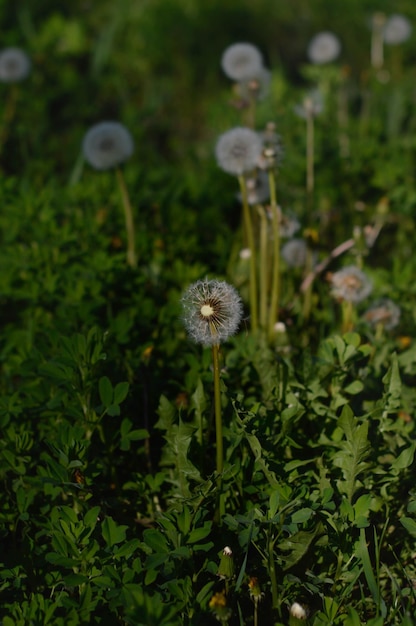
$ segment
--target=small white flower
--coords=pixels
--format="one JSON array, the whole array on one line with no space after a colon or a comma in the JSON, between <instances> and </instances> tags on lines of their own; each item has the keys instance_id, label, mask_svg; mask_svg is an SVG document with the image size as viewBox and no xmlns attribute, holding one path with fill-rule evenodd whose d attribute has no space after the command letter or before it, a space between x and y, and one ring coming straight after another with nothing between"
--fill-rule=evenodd
<instances>
[{"instance_id":1,"label":"small white flower","mask_svg":"<svg viewBox=\"0 0 416 626\"><path fill-rule=\"evenodd\" d=\"M263 61L262 56L257 47L252 44L243 42L245 43L236 43L229 46L223 53L221 61L221 65L224 72L228 77L237 82L249 81L259 76L263 68Z\"/></svg>"},{"instance_id":2,"label":"small white flower","mask_svg":"<svg viewBox=\"0 0 416 626\"><path fill-rule=\"evenodd\" d=\"M331 32L327 31L319 33L313 37L308 46L307 53L309 59L313 64L320 65L334 61L339 56L341 48L340 42L337 36Z\"/></svg>"},{"instance_id":3,"label":"small white flower","mask_svg":"<svg viewBox=\"0 0 416 626\"><path fill-rule=\"evenodd\" d=\"M246 172L254 170L260 157L262 149L262 142L259 136L255 131L248 128L240 127L236 127L220 135L216 145L215 152L218 165L226 172L233 175L239 176Z\"/></svg>"},{"instance_id":4,"label":"small white flower","mask_svg":"<svg viewBox=\"0 0 416 626\"><path fill-rule=\"evenodd\" d=\"M290 614L294 617L300 620L306 620L308 615L307 612L303 606L297 602L295 602L291 605L290 610Z\"/></svg>"},{"instance_id":5,"label":"small white flower","mask_svg":"<svg viewBox=\"0 0 416 626\"><path fill-rule=\"evenodd\" d=\"M190 338L196 342L206 346L218 345L236 333L242 318L243 310L242 301L236 289L225 281L211 280L205 279L193 283L185 292L181 300L183 308L183 321Z\"/></svg>"},{"instance_id":6,"label":"small white flower","mask_svg":"<svg viewBox=\"0 0 416 626\"><path fill-rule=\"evenodd\" d=\"M366 274L361 270L355 266L348 266L332 274L330 280L332 289L331 290L331 295L338 300L343 300L357 304L366 298L372 292L372 283Z\"/></svg>"},{"instance_id":7,"label":"small white flower","mask_svg":"<svg viewBox=\"0 0 416 626\"><path fill-rule=\"evenodd\" d=\"M226 556L231 557L233 553L231 548L229 546L225 546L223 550L223 555Z\"/></svg>"},{"instance_id":8,"label":"small white flower","mask_svg":"<svg viewBox=\"0 0 416 626\"><path fill-rule=\"evenodd\" d=\"M134 148L133 140L130 133L121 123L110 121L104 121L93 126L88 130L84 137L82 145L84 156L91 166L98 170L105 170L116 166L128 159L133 154Z\"/></svg>"},{"instance_id":9,"label":"small white flower","mask_svg":"<svg viewBox=\"0 0 416 626\"><path fill-rule=\"evenodd\" d=\"M277 334L284 334L286 331L286 325L282 322L276 322L274 325L274 332Z\"/></svg>"},{"instance_id":10,"label":"small white flower","mask_svg":"<svg viewBox=\"0 0 416 626\"><path fill-rule=\"evenodd\" d=\"M15 47L10 47L0 51L0 81L8 83L19 82L27 77L31 68L31 63L29 58L23 50Z\"/></svg>"},{"instance_id":11,"label":"small white flower","mask_svg":"<svg viewBox=\"0 0 416 626\"><path fill-rule=\"evenodd\" d=\"M245 260L249 260L251 257L251 251L249 248L245 248L240 250L239 255L240 259Z\"/></svg>"},{"instance_id":12,"label":"small white flower","mask_svg":"<svg viewBox=\"0 0 416 626\"><path fill-rule=\"evenodd\" d=\"M397 45L404 42L410 38L412 31L412 24L405 16L398 14L394 14L388 18L384 26L383 35L385 43L391 45Z\"/></svg>"}]
</instances>

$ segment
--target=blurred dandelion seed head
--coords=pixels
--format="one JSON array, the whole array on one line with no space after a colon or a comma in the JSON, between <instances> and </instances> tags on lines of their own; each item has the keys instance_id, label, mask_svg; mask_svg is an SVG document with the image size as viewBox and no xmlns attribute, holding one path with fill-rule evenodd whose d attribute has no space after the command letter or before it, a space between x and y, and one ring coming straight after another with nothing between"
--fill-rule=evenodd
<instances>
[{"instance_id":1,"label":"blurred dandelion seed head","mask_svg":"<svg viewBox=\"0 0 416 626\"><path fill-rule=\"evenodd\" d=\"M281 254L283 258L288 266L293 268L298 267L304 267L306 263L307 257L307 245L305 240L300 238L295 238L287 241L282 247Z\"/></svg>"},{"instance_id":2,"label":"blurred dandelion seed head","mask_svg":"<svg viewBox=\"0 0 416 626\"><path fill-rule=\"evenodd\" d=\"M372 303L374 304L364 313L364 319L374 327L381 325L387 330L391 330L399 324L401 313L399 306L394 303L391 299L385 298Z\"/></svg>"},{"instance_id":3,"label":"blurred dandelion seed head","mask_svg":"<svg viewBox=\"0 0 416 626\"><path fill-rule=\"evenodd\" d=\"M301 227L299 220L293 215L289 213L284 215L280 209L280 234L282 238L292 238L295 234Z\"/></svg>"},{"instance_id":4,"label":"blurred dandelion seed head","mask_svg":"<svg viewBox=\"0 0 416 626\"><path fill-rule=\"evenodd\" d=\"M24 51L15 47L10 47L0 51L0 81L7 83L19 82L24 79L29 75L31 67L30 59Z\"/></svg>"},{"instance_id":5,"label":"blurred dandelion seed head","mask_svg":"<svg viewBox=\"0 0 416 626\"><path fill-rule=\"evenodd\" d=\"M257 47L252 44L243 42L245 43L236 43L229 46L223 53L221 60L221 66L225 74L231 79L237 82L245 82L250 81L259 77L263 69L263 61L261 53Z\"/></svg>"},{"instance_id":6,"label":"blurred dandelion seed head","mask_svg":"<svg viewBox=\"0 0 416 626\"><path fill-rule=\"evenodd\" d=\"M339 56L341 49L341 45L337 36L331 32L327 31L323 31L314 36L309 43L307 50L307 55L311 63L318 65L329 63L335 60Z\"/></svg>"},{"instance_id":7,"label":"blurred dandelion seed head","mask_svg":"<svg viewBox=\"0 0 416 626\"><path fill-rule=\"evenodd\" d=\"M295 105L294 110L295 114L304 119L313 118L322 113L324 107L322 95L320 91L316 89L311 91L305 95L304 99L300 105Z\"/></svg>"},{"instance_id":8,"label":"blurred dandelion seed head","mask_svg":"<svg viewBox=\"0 0 416 626\"><path fill-rule=\"evenodd\" d=\"M189 335L192 340L205 346L219 345L237 332L243 313L242 301L236 289L225 281L211 280L204 279L193 283L184 293L181 300L183 311L183 322Z\"/></svg>"},{"instance_id":9,"label":"blurred dandelion seed head","mask_svg":"<svg viewBox=\"0 0 416 626\"><path fill-rule=\"evenodd\" d=\"M89 129L85 135L83 141L82 148L84 156L88 163L97 170L105 170L113 168L125 161L133 154L134 148L133 140L130 133L125 126L118 122L109 121L105 121L96 124Z\"/></svg>"},{"instance_id":10,"label":"blurred dandelion seed head","mask_svg":"<svg viewBox=\"0 0 416 626\"><path fill-rule=\"evenodd\" d=\"M398 45L405 42L410 38L412 31L412 24L406 17L400 14L394 14L388 18L384 25L383 32L383 37L386 44L391 45Z\"/></svg>"},{"instance_id":11,"label":"blurred dandelion seed head","mask_svg":"<svg viewBox=\"0 0 416 626\"><path fill-rule=\"evenodd\" d=\"M247 200L249 205L263 204L270 196L270 189L267 171L259 171L256 176L246 178ZM241 203L242 200L242 194L238 192L237 196Z\"/></svg>"},{"instance_id":12,"label":"blurred dandelion seed head","mask_svg":"<svg viewBox=\"0 0 416 626\"><path fill-rule=\"evenodd\" d=\"M269 93L272 76L271 72L265 68L261 68L257 74L248 80L239 82L239 92L242 98L249 101L253 98L260 101L265 99Z\"/></svg>"},{"instance_id":13,"label":"blurred dandelion seed head","mask_svg":"<svg viewBox=\"0 0 416 626\"><path fill-rule=\"evenodd\" d=\"M249 128L241 127L236 127L220 135L216 145L215 152L218 165L221 169L230 174L238 176L255 169L261 155L262 149L262 143L261 139L257 133Z\"/></svg>"},{"instance_id":14,"label":"blurred dandelion seed head","mask_svg":"<svg viewBox=\"0 0 416 626\"><path fill-rule=\"evenodd\" d=\"M366 274L361 270L355 266L347 266L331 275L330 279L331 285L331 295L338 300L342 300L356 304L365 299L372 292L372 283Z\"/></svg>"}]
</instances>

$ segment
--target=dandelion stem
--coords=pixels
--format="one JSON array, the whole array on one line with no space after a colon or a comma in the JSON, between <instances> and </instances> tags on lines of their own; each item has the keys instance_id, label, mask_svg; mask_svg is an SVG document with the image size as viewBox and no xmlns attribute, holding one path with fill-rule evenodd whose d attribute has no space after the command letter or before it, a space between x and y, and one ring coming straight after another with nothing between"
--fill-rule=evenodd
<instances>
[{"instance_id":1,"label":"dandelion stem","mask_svg":"<svg viewBox=\"0 0 416 626\"><path fill-rule=\"evenodd\" d=\"M6 102L3 115L3 119L1 120L0 137L0 155L2 152L5 144L7 140L10 128L14 117L19 94L19 89L17 85L13 84L10 88Z\"/></svg>"},{"instance_id":2,"label":"dandelion stem","mask_svg":"<svg viewBox=\"0 0 416 626\"><path fill-rule=\"evenodd\" d=\"M247 189L245 179L243 175L239 175L238 178L242 197L243 211L243 218L248 247L250 250L250 283L249 287L251 318L251 326L253 331L257 331L258 327L258 313L257 290L256 261L253 227L247 197Z\"/></svg>"},{"instance_id":3,"label":"dandelion stem","mask_svg":"<svg viewBox=\"0 0 416 626\"><path fill-rule=\"evenodd\" d=\"M279 210L277 205L275 179L274 172L270 169L268 173L269 178L270 196L272 216L273 250L272 284L271 291L269 315L269 338L273 338L274 327L279 318L280 277L280 241Z\"/></svg>"},{"instance_id":4,"label":"dandelion stem","mask_svg":"<svg viewBox=\"0 0 416 626\"><path fill-rule=\"evenodd\" d=\"M310 113L306 117L306 157L307 177L306 184L308 196L312 194L314 187L314 115Z\"/></svg>"},{"instance_id":5,"label":"dandelion stem","mask_svg":"<svg viewBox=\"0 0 416 626\"><path fill-rule=\"evenodd\" d=\"M127 238L127 262L129 266L135 268L137 265L137 260L135 248L135 232L133 214L132 208L124 177L120 168L116 168L116 172L118 183L120 189L125 217L125 222Z\"/></svg>"},{"instance_id":6,"label":"dandelion stem","mask_svg":"<svg viewBox=\"0 0 416 626\"><path fill-rule=\"evenodd\" d=\"M223 443L222 420L220 381L219 352L219 344L214 344L212 347L214 386L214 405L215 419L216 441L216 468L218 476L217 477L217 488L218 496L217 500L219 504L217 511L217 515L219 515L219 521L220 523L224 513L224 504L221 491L222 491L223 456Z\"/></svg>"},{"instance_id":7,"label":"dandelion stem","mask_svg":"<svg viewBox=\"0 0 416 626\"><path fill-rule=\"evenodd\" d=\"M272 605L273 609L278 608L278 603L279 603L277 582L276 575L275 563L274 558L274 540L270 538L268 544L269 556L269 573L271 581L272 599Z\"/></svg>"},{"instance_id":8,"label":"dandelion stem","mask_svg":"<svg viewBox=\"0 0 416 626\"><path fill-rule=\"evenodd\" d=\"M259 288L260 294L259 299L260 311L259 315L260 327L266 331L267 326L267 317L268 309L267 305L268 299L269 276L268 259L268 231L267 216L264 209L260 204L257 207L260 217L260 248L259 271Z\"/></svg>"}]
</instances>

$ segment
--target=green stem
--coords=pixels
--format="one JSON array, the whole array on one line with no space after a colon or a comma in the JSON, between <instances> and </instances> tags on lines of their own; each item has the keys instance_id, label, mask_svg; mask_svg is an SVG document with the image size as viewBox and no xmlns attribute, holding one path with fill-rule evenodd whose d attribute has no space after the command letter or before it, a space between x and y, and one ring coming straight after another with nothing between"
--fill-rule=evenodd
<instances>
[{"instance_id":1,"label":"green stem","mask_svg":"<svg viewBox=\"0 0 416 626\"><path fill-rule=\"evenodd\" d=\"M245 179L241 174L238 178L242 197L244 229L246 234L248 247L250 251L250 283L249 288L251 316L251 327L253 331L257 331L258 327L258 313L257 290L256 263L256 259L253 228L247 197L247 191Z\"/></svg>"},{"instance_id":2,"label":"green stem","mask_svg":"<svg viewBox=\"0 0 416 626\"><path fill-rule=\"evenodd\" d=\"M306 118L307 129L306 130L307 135L306 140L307 181L306 182L308 196L312 195L314 187L314 118L313 114L309 113Z\"/></svg>"},{"instance_id":3,"label":"green stem","mask_svg":"<svg viewBox=\"0 0 416 626\"><path fill-rule=\"evenodd\" d=\"M312 296L312 281L310 281L305 291L303 297L303 320L306 321L308 320L311 312ZM306 256L305 273L307 277L313 270L313 252L309 245L308 247Z\"/></svg>"},{"instance_id":4,"label":"green stem","mask_svg":"<svg viewBox=\"0 0 416 626\"><path fill-rule=\"evenodd\" d=\"M218 504L217 513L219 517L218 521L220 523L224 513L224 504L222 490L223 456L223 443L222 420L220 381L219 350L219 345L215 343L212 347L214 386L214 405L215 419L216 441L216 459L217 481Z\"/></svg>"},{"instance_id":5,"label":"green stem","mask_svg":"<svg viewBox=\"0 0 416 626\"><path fill-rule=\"evenodd\" d=\"M269 540L268 548L269 552L269 573L271 581L272 597L272 605L273 609L278 608L279 601L276 574L275 564L274 557L274 540L270 539Z\"/></svg>"},{"instance_id":6,"label":"green stem","mask_svg":"<svg viewBox=\"0 0 416 626\"><path fill-rule=\"evenodd\" d=\"M134 225L133 212L128 192L122 172L120 168L116 168L117 179L121 194L125 218L125 222L127 238L127 262L129 266L135 268L137 265L137 258L135 248L135 230Z\"/></svg>"},{"instance_id":7,"label":"green stem","mask_svg":"<svg viewBox=\"0 0 416 626\"><path fill-rule=\"evenodd\" d=\"M268 259L268 229L267 216L264 208L259 204L257 208L260 216L260 248L259 271L259 288L260 294L259 298L260 308L260 327L265 331L267 327L267 317L268 309L267 305L269 284L268 283L269 274Z\"/></svg>"},{"instance_id":8,"label":"green stem","mask_svg":"<svg viewBox=\"0 0 416 626\"><path fill-rule=\"evenodd\" d=\"M12 84L10 88L4 109L3 116L1 121L0 134L0 155L2 152L5 144L7 140L10 128L15 114L18 98L19 92L18 85Z\"/></svg>"},{"instance_id":9,"label":"green stem","mask_svg":"<svg viewBox=\"0 0 416 626\"><path fill-rule=\"evenodd\" d=\"M269 170L268 174L269 178L270 195L272 216L273 250L272 284L271 291L269 317L269 339L272 340L274 333L274 327L279 318L280 277L280 229L279 210L277 205L276 196L275 176L273 170Z\"/></svg>"}]
</instances>

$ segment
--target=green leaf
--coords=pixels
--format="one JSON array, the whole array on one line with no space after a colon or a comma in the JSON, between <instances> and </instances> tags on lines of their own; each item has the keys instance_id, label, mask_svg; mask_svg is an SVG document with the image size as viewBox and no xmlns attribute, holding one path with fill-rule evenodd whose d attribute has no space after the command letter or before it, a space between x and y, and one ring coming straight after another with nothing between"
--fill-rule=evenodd
<instances>
[{"instance_id":1,"label":"green leaf","mask_svg":"<svg viewBox=\"0 0 416 626\"><path fill-rule=\"evenodd\" d=\"M170 548L164 535L159 531L155 529L146 529L143 534L144 541L154 552L159 553L166 553L170 552Z\"/></svg>"},{"instance_id":2,"label":"green leaf","mask_svg":"<svg viewBox=\"0 0 416 626\"><path fill-rule=\"evenodd\" d=\"M112 384L107 376L104 376L99 379L99 393L100 399L104 407L108 408L113 402L113 396L114 394Z\"/></svg>"},{"instance_id":3,"label":"green leaf","mask_svg":"<svg viewBox=\"0 0 416 626\"><path fill-rule=\"evenodd\" d=\"M409 517L405 516L400 519L400 522L403 526L410 534L412 537L416 538L416 521Z\"/></svg>"},{"instance_id":4,"label":"green leaf","mask_svg":"<svg viewBox=\"0 0 416 626\"><path fill-rule=\"evenodd\" d=\"M107 516L102 523L101 528L102 535L108 547L112 548L111 547L121 542L125 541L126 530L129 526L122 525L118 526L111 516Z\"/></svg>"},{"instance_id":5,"label":"green leaf","mask_svg":"<svg viewBox=\"0 0 416 626\"><path fill-rule=\"evenodd\" d=\"M114 404L119 404L123 402L127 396L129 389L129 383L127 382L122 382L117 384L114 390L114 398L113 400Z\"/></svg>"}]
</instances>

